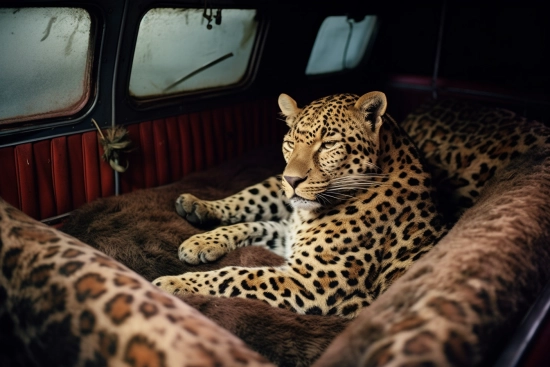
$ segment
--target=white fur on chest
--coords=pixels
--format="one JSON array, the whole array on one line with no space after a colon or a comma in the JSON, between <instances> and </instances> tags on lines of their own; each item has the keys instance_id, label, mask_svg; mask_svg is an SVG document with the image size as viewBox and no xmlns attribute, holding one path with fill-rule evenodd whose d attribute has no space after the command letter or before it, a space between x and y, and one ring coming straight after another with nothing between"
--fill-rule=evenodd
<instances>
[{"instance_id":1,"label":"white fur on chest","mask_svg":"<svg viewBox=\"0 0 550 367\"><path fill-rule=\"evenodd\" d=\"M310 211L310 210L295 209L288 220L288 230L285 235L285 259L289 260L294 250L298 235L300 230L305 231L308 227L305 223L311 219L315 219L320 215L314 210Z\"/></svg>"}]
</instances>

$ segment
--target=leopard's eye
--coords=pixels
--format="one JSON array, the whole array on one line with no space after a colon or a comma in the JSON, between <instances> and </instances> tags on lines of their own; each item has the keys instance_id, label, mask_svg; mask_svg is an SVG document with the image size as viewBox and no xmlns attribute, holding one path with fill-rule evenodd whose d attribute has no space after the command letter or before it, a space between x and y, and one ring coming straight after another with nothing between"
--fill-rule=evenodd
<instances>
[{"instance_id":1,"label":"leopard's eye","mask_svg":"<svg viewBox=\"0 0 550 367\"><path fill-rule=\"evenodd\" d=\"M328 150L336 146L337 142L338 141L329 141L322 143L320 147L320 150Z\"/></svg>"},{"instance_id":2,"label":"leopard's eye","mask_svg":"<svg viewBox=\"0 0 550 367\"><path fill-rule=\"evenodd\" d=\"M283 143L283 149L287 151L292 151L294 148L294 142L292 141L285 140Z\"/></svg>"}]
</instances>

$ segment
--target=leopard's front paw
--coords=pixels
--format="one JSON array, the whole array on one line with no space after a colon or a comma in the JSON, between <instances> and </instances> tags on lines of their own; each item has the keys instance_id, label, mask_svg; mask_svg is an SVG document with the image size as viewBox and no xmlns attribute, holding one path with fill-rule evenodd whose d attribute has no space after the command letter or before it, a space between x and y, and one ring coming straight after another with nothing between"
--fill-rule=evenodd
<instances>
[{"instance_id":1,"label":"leopard's front paw","mask_svg":"<svg viewBox=\"0 0 550 367\"><path fill-rule=\"evenodd\" d=\"M184 280L183 276L162 276L153 280L153 284L163 290L171 294L178 295L190 294L194 293L198 293L198 289L193 289L193 284L188 280Z\"/></svg>"},{"instance_id":2,"label":"leopard's front paw","mask_svg":"<svg viewBox=\"0 0 550 367\"><path fill-rule=\"evenodd\" d=\"M179 256L180 260L190 264L196 265L202 262L205 263L214 261L218 259L229 252L230 248L227 243L225 243L223 238L217 238L220 237L210 231L205 233L192 236L182 243L179 248Z\"/></svg>"},{"instance_id":3,"label":"leopard's front paw","mask_svg":"<svg viewBox=\"0 0 550 367\"><path fill-rule=\"evenodd\" d=\"M221 223L221 213L216 212L215 208L212 208L206 201L199 199L193 195L185 193L179 196L175 203L175 207L178 214L192 224L203 226L214 226Z\"/></svg>"}]
</instances>

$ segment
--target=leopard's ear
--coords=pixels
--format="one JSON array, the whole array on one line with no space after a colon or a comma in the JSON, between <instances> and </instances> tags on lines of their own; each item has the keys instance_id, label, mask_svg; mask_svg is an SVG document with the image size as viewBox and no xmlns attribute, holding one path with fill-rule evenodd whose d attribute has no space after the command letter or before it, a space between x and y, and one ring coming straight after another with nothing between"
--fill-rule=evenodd
<instances>
[{"instance_id":1,"label":"leopard's ear","mask_svg":"<svg viewBox=\"0 0 550 367\"><path fill-rule=\"evenodd\" d=\"M294 120L298 114L301 110L297 105L296 101L286 94L282 93L278 99L278 103L282 113L286 118L287 124L291 127L293 124Z\"/></svg>"},{"instance_id":2,"label":"leopard's ear","mask_svg":"<svg viewBox=\"0 0 550 367\"><path fill-rule=\"evenodd\" d=\"M366 120L372 132L377 132L380 126L382 121L381 117L385 114L387 106L387 99L384 93L376 91L370 92L360 97L355 104L354 107L359 113L362 119Z\"/></svg>"}]
</instances>

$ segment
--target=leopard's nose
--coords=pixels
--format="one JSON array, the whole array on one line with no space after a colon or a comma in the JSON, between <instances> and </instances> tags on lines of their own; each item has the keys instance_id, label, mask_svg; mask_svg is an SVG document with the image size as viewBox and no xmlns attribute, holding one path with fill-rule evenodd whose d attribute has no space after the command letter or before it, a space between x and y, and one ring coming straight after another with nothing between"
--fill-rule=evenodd
<instances>
[{"instance_id":1,"label":"leopard's nose","mask_svg":"<svg viewBox=\"0 0 550 367\"><path fill-rule=\"evenodd\" d=\"M284 176L284 179L288 182L290 186L294 189L301 183L304 182L307 178L307 176L305 177L288 176Z\"/></svg>"}]
</instances>

